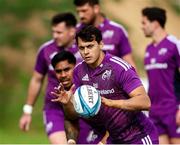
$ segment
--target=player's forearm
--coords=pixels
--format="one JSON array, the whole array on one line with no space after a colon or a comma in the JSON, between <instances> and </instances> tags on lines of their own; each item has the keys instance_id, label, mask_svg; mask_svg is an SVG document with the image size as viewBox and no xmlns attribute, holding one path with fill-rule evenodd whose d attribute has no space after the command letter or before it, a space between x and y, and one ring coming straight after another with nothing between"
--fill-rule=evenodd
<instances>
[{"instance_id":1,"label":"player's forearm","mask_svg":"<svg viewBox=\"0 0 180 145\"><path fill-rule=\"evenodd\" d=\"M72 121L67 119L66 117L64 123L65 129L67 140L71 140L70 139L75 141L76 143L77 141L77 140L79 132L79 126L78 119Z\"/></svg>"},{"instance_id":2,"label":"player's forearm","mask_svg":"<svg viewBox=\"0 0 180 145\"><path fill-rule=\"evenodd\" d=\"M142 96L140 93L139 96L134 97L126 100L117 100L117 102L115 102L115 107L118 108L131 111L142 110L147 110L149 109L151 104L149 99L150 98L146 96Z\"/></svg>"},{"instance_id":3,"label":"player's forearm","mask_svg":"<svg viewBox=\"0 0 180 145\"><path fill-rule=\"evenodd\" d=\"M28 90L28 94L26 102L26 104L32 105L33 106L34 105L39 94L41 89L42 84L42 80L37 80L34 78L32 78L30 82Z\"/></svg>"},{"instance_id":4,"label":"player's forearm","mask_svg":"<svg viewBox=\"0 0 180 145\"><path fill-rule=\"evenodd\" d=\"M75 120L79 117L78 116L75 110L71 101L70 100L67 104L63 104L63 107L66 118L70 120Z\"/></svg>"},{"instance_id":5,"label":"player's forearm","mask_svg":"<svg viewBox=\"0 0 180 145\"><path fill-rule=\"evenodd\" d=\"M127 110L131 111L142 110L147 110L149 109L151 104L150 99L147 95L143 86L141 86L137 88L132 91L129 95L130 98L128 99L115 100L109 99L102 97L102 103L103 103L108 106L111 107Z\"/></svg>"}]
</instances>

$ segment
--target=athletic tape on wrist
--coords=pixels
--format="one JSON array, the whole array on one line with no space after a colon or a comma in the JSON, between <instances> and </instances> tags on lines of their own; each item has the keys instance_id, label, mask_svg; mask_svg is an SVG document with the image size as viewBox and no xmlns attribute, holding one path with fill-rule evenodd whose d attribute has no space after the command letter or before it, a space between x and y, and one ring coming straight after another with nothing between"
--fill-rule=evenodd
<instances>
[{"instance_id":1,"label":"athletic tape on wrist","mask_svg":"<svg viewBox=\"0 0 180 145\"><path fill-rule=\"evenodd\" d=\"M33 108L33 106L26 104L23 106L23 112L27 114L32 114Z\"/></svg>"},{"instance_id":2,"label":"athletic tape on wrist","mask_svg":"<svg viewBox=\"0 0 180 145\"><path fill-rule=\"evenodd\" d=\"M76 144L76 141L73 139L69 139L67 143L70 144Z\"/></svg>"}]
</instances>

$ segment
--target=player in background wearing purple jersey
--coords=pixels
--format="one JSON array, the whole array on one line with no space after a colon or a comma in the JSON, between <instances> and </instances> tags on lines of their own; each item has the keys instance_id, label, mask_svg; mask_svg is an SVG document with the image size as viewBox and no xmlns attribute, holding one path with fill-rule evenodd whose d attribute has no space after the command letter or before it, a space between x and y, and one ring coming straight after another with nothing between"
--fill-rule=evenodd
<instances>
[{"instance_id":1,"label":"player in background wearing purple jersey","mask_svg":"<svg viewBox=\"0 0 180 145\"><path fill-rule=\"evenodd\" d=\"M79 51L84 61L80 63L75 67L73 75L74 83L76 88L84 84L93 86L99 91L102 98L102 104L100 110L97 115L89 119L85 119L91 126L99 131L99 129L105 128L109 133L112 143L117 144L158 144L158 138L156 129L149 119L140 111L149 109L151 103L149 98L145 91L145 90L133 67L118 57L103 52L102 49L103 46L102 37L100 30L93 26L87 26L80 30L76 35L76 41L78 45ZM70 91L59 90L58 92L52 92L57 98L52 101L57 101L65 104L67 108L73 106L70 100L73 93L73 87L71 87ZM74 117L77 115L70 110L66 109L66 113L69 113L69 116Z\"/></svg>"},{"instance_id":2,"label":"player in background wearing purple jersey","mask_svg":"<svg viewBox=\"0 0 180 145\"><path fill-rule=\"evenodd\" d=\"M152 120L156 126L158 130L159 134L159 139L160 143L165 144L180 144L180 112L176 98L175 93L174 84L175 72L180 72L180 42L173 36L168 34L165 29L166 17L166 12L164 9L156 7L147 7L142 10L142 29L146 37L150 37L154 40L147 46L144 60L145 70L146 70L149 82L149 88L148 93L151 99L152 104L149 115Z\"/></svg>"},{"instance_id":3,"label":"player in background wearing purple jersey","mask_svg":"<svg viewBox=\"0 0 180 145\"><path fill-rule=\"evenodd\" d=\"M102 49L107 52L116 56L120 57L125 60L133 66L135 67L135 64L132 57L132 49L129 42L128 38L128 34L124 27L121 25L108 19L102 14L100 9L99 0L74 0L74 4L76 7L77 12L79 16L81 24L80 22L77 26L77 28L78 30L85 26L86 25L92 25L98 28L102 33L104 46Z\"/></svg>"},{"instance_id":4,"label":"player in background wearing purple jersey","mask_svg":"<svg viewBox=\"0 0 180 145\"><path fill-rule=\"evenodd\" d=\"M47 74L48 80L44 102L44 122L46 130L50 143L55 144L67 144L66 135L64 129L64 114L62 106L58 103L51 102L52 96L50 93L52 89L59 84L59 83L54 72L54 70L51 64L51 60L55 54L63 50L67 50L73 53L76 57L77 61L82 60L77 48L77 45L74 44L75 40L74 39L76 30L75 25L76 27L76 18L70 13L62 13L55 15L52 19L52 33L53 39L43 44L40 48L38 52L35 66L33 75L30 82L27 96L26 103L23 108L23 113L20 119L19 124L20 128L24 131L28 131L31 123L32 118L31 114L36 101L43 83L45 77ZM82 123L82 127L86 130L88 130L86 124ZM81 137L86 139L86 136ZM87 142L81 142L84 143L89 143ZM91 141L91 139L88 140Z\"/></svg>"}]
</instances>

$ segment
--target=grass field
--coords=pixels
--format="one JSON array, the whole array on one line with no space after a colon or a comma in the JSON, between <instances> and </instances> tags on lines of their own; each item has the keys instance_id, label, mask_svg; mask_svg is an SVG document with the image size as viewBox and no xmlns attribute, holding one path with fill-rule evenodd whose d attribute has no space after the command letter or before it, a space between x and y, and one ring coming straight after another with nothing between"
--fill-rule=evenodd
<instances>
[{"instance_id":1,"label":"grass field","mask_svg":"<svg viewBox=\"0 0 180 145\"><path fill-rule=\"evenodd\" d=\"M5 129L1 130L0 131L0 143L3 144L48 144L48 141L45 133L42 129L40 130L36 130L38 131L33 130L27 133L24 133L19 130L17 129L19 128L15 129L11 130L12 129L4 130Z\"/></svg>"},{"instance_id":2,"label":"grass field","mask_svg":"<svg viewBox=\"0 0 180 145\"><path fill-rule=\"evenodd\" d=\"M34 111L32 117L32 123L29 131L27 132L23 132L19 129L18 125L19 123L19 119L21 115L22 111L22 105L23 103L13 101L14 103L11 104L7 112L7 109L6 112L6 116L5 114L4 119L2 118L0 122L0 144L47 144L49 143L44 129L43 123L42 110L43 96L40 96L40 97L37 102L35 108L34 106ZM0 107L2 111L4 110ZM18 105L14 105L17 104L18 103Z\"/></svg>"}]
</instances>

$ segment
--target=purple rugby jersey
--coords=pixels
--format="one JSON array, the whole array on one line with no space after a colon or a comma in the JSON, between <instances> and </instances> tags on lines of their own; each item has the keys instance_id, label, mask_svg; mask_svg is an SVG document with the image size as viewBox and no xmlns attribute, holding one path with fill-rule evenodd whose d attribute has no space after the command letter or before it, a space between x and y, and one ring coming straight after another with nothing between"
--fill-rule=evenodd
<instances>
[{"instance_id":1,"label":"purple rugby jersey","mask_svg":"<svg viewBox=\"0 0 180 145\"><path fill-rule=\"evenodd\" d=\"M127 99L129 98L128 94L133 90L138 87L142 85L142 84L135 71L131 66L124 61L118 57L110 55L111 54L106 54L101 64L97 67L93 69L88 66L84 61L80 63L75 67L74 72L74 83L76 88L80 86L85 84L93 86L100 92L100 95L110 99L118 100L119 99ZM140 143L136 140L139 140L149 134L151 134L151 138L157 141L157 133L153 125L145 115L140 111L127 111L120 109L107 107L102 104L99 112L96 116L91 119L87 120L92 126L98 130L104 128L108 130L110 134L110 138L112 139L112 143L123 143L127 144L134 143Z\"/></svg>"},{"instance_id":2,"label":"purple rugby jersey","mask_svg":"<svg viewBox=\"0 0 180 145\"><path fill-rule=\"evenodd\" d=\"M59 47L57 46L54 40L51 40L43 44L40 48L38 52L37 58L35 66L35 71L36 71L43 75L48 75L48 81L46 90L45 101L45 109L51 106L49 105L51 104L59 106L59 103L51 102L52 96L50 93L55 88L53 87L58 86L58 81L54 72L53 66L51 64L51 60L54 56L56 54L64 49L65 48ZM75 56L77 60L77 62L80 62L81 58L80 54L79 54L77 46L75 44L71 47L64 50L66 50L67 50L73 53Z\"/></svg>"},{"instance_id":3,"label":"purple rugby jersey","mask_svg":"<svg viewBox=\"0 0 180 145\"><path fill-rule=\"evenodd\" d=\"M151 111L154 114L159 113L161 114L173 112L174 109L176 109L177 103L175 94L174 83L175 73L180 67L180 43L174 36L170 35L169 35L161 41L157 46L154 46L152 42L148 47L147 47L144 60L145 67L145 71L146 69L149 80L149 88L148 92L151 99L152 104Z\"/></svg>"},{"instance_id":4,"label":"purple rugby jersey","mask_svg":"<svg viewBox=\"0 0 180 145\"><path fill-rule=\"evenodd\" d=\"M99 31L100 29L102 33L103 41L104 45L103 50L113 55L120 57L122 57L132 52L132 49L128 40L128 36L127 32L123 26L119 24L109 20L106 18L105 18L103 23L101 23L98 27ZM77 30L80 30L84 25L80 23L77 26Z\"/></svg>"}]
</instances>

